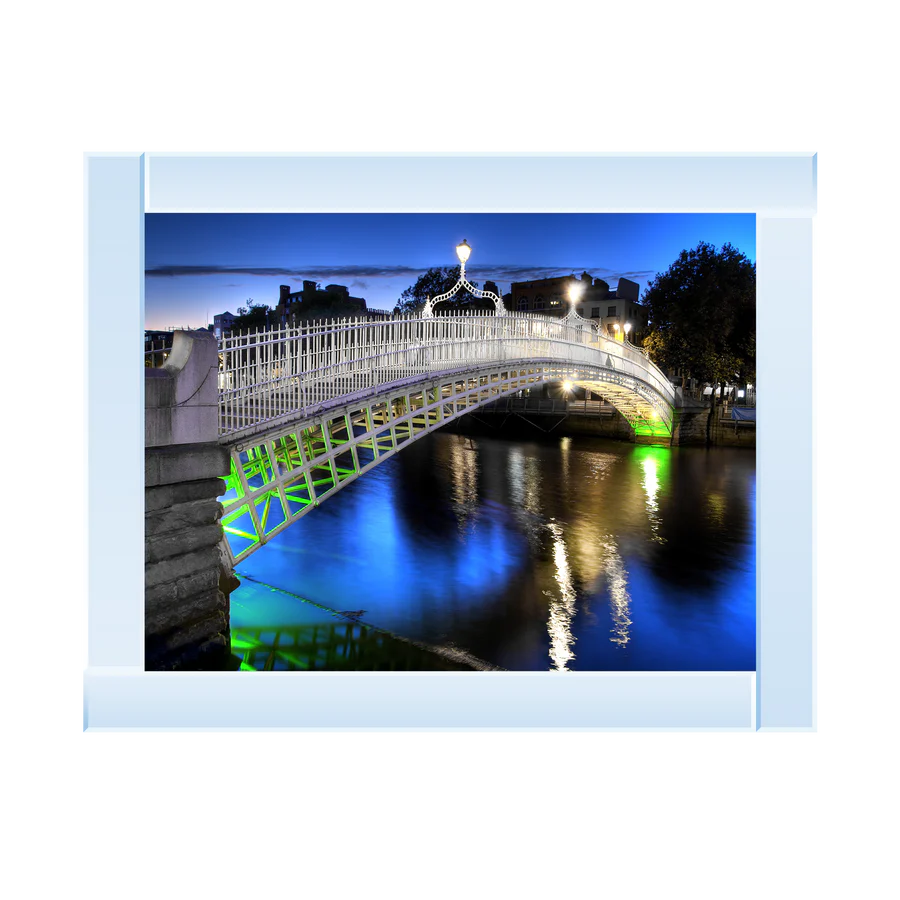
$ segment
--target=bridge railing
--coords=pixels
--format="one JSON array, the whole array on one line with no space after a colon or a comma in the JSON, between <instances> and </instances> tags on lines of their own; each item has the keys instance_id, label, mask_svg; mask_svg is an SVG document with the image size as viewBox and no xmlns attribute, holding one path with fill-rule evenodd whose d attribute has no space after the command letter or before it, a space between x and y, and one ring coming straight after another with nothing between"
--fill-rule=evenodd
<instances>
[{"instance_id":1,"label":"bridge railing","mask_svg":"<svg viewBox=\"0 0 900 900\"><path fill-rule=\"evenodd\" d=\"M563 364L601 366L637 378L656 390L670 404L674 402L674 389L661 371L637 348L600 335L589 323L513 312L506 316L457 314L423 319L416 315L380 320L358 318L319 322L229 335L220 341L219 399L220 434L224 436L263 425L340 397L370 390L417 376L460 370L492 363L542 361Z\"/></svg>"}]
</instances>

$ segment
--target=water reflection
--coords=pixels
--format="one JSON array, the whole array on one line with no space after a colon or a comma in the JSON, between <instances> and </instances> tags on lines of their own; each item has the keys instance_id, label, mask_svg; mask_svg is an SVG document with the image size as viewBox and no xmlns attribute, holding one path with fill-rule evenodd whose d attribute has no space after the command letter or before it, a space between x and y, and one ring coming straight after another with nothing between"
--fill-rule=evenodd
<instances>
[{"instance_id":1,"label":"water reflection","mask_svg":"<svg viewBox=\"0 0 900 900\"><path fill-rule=\"evenodd\" d=\"M533 435L515 439L438 433L421 439L343 490L274 539L240 566L237 572L335 610L364 609L370 625L430 646L458 647L491 664L513 670L747 670L755 668L755 460L752 452L637 446L592 438ZM302 624L287 598L274 607L272 596L232 605L233 628Z\"/></svg>"},{"instance_id":2,"label":"water reflection","mask_svg":"<svg viewBox=\"0 0 900 900\"><path fill-rule=\"evenodd\" d=\"M646 454L641 462L643 473L642 485L646 494L646 504L653 540L659 543L664 543L665 539L660 532L659 503L657 499L660 489L660 478L658 472L659 463L657 455Z\"/></svg>"},{"instance_id":3,"label":"water reflection","mask_svg":"<svg viewBox=\"0 0 900 900\"><path fill-rule=\"evenodd\" d=\"M547 526L553 538L553 555L558 594L548 591L543 592L550 600L548 631L550 639L550 649L549 654L553 664L552 668L558 671L568 671L568 662L574 659L573 647L575 639L572 633L572 624L575 614L577 597L572 579L562 527L554 521Z\"/></svg>"},{"instance_id":4,"label":"water reflection","mask_svg":"<svg viewBox=\"0 0 900 900\"><path fill-rule=\"evenodd\" d=\"M232 654L239 659L241 670L272 671L420 671L424 670L467 671L472 667L446 658L358 623L344 622L300 625L282 625L232 630Z\"/></svg>"},{"instance_id":5,"label":"water reflection","mask_svg":"<svg viewBox=\"0 0 900 900\"><path fill-rule=\"evenodd\" d=\"M613 623L611 642L621 647L626 646L630 639L628 627L633 623L629 616L631 599L627 589L627 574L623 560L614 542L610 539L603 544L606 551L606 569L610 601L610 610Z\"/></svg>"},{"instance_id":6,"label":"water reflection","mask_svg":"<svg viewBox=\"0 0 900 900\"><path fill-rule=\"evenodd\" d=\"M450 467L453 483L453 503L460 534L465 532L470 519L476 511L478 498L478 465L477 448L472 440L458 439L452 444L450 451L451 462Z\"/></svg>"}]
</instances>

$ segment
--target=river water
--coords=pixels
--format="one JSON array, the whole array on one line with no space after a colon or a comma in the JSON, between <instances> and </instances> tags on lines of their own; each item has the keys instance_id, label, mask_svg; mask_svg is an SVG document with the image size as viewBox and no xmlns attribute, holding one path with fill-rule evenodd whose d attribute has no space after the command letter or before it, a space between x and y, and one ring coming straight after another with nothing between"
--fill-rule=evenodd
<instances>
[{"instance_id":1,"label":"river water","mask_svg":"<svg viewBox=\"0 0 900 900\"><path fill-rule=\"evenodd\" d=\"M262 639L268 653L245 654L245 668L350 668L362 636L375 637L382 657L419 651L390 634L508 670L755 670L756 497L755 454L745 449L645 446L579 436L521 440L440 432L424 437L324 502L237 567L244 584L232 595L232 628L236 653ZM311 626L317 663L290 649ZM425 653L388 668L454 667L428 665ZM272 652L273 634L280 641L285 653ZM350 613L336 620L329 610Z\"/></svg>"}]
</instances>

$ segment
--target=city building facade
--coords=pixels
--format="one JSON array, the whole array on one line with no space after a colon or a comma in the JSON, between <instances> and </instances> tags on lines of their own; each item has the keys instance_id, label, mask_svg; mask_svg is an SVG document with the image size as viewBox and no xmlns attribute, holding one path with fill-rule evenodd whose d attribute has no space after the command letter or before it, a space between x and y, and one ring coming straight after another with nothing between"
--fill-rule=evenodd
<instances>
[{"instance_id":1,"label":"city building facade","mask_svg":"<svg viewBox=\"0 0 900 900\"><path fill-rule=\"evenodd\" d=\"M600 331L613 337L618 332L624 335L626 323L630 326L631 333L637 333L646 328L648 320L646 311L639 301L639 285L626 278L620 278L615 290L611 290L607 282L584 271L581 276L570 275L525 282L514 282L511 287L511 295L507 305L513 311L525 311L560 317L566 315L570 308L569 291L575 285L580 291L579 299L575 307L577 312L586 319L597 320Z\"/></svg>"},{"instance_id":2,"label":"city building facade","mask_svg":"<svg viewBox=\"0 0 900 900\"><path fill-rule=\"evenodd\" d=\"M289 285L281 285L279 291L279 302L275 309L275 320L289 325L294 317L308 313L317 308L324 309L333 309L343 315L365 313L367 308L365 299L351 296L348 287L331 283L322 290L315 281L304 280L302 290L292 292Z\"/></svg>"},{"instance_id":3,"label":"city building facade","mask_svg":"<svg viewBox=\"0 0 900 900\"><path fill-rule=\"evenodd\" d=\"M218 341L229 332L233 326L236 317L228 311L215 315L213 321L213 333Z\"/></svg>"}]
</instances>

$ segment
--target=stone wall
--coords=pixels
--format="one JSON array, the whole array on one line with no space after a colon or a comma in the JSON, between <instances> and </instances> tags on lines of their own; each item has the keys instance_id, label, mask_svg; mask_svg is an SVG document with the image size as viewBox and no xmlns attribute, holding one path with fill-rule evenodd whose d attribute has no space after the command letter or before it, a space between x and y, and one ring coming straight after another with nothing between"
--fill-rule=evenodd
<instances>
[{"instance_id":1,"label":"stone wall","mask_svg":"<svg viewBox=\"0 0 900 900\"><path fill-rule=\"evenodd\" d=\"M486 408L476 410L446 427L463 433L488 435L501 432L508 436L523 437L536 436L540 433L559 435L590 435L632 442L656 444L670 442L665 437L637 436L623 416L571 414L564 416L560 413L530 412L511 414ZM671 446L705 446L708 408L701 405L675 409ZM733 420L720 418L718 413L712 424L711 437L713 446L735 446L756 448L756 423L742 422L736 424Z\"/></svg>"},{"instance_id":2,"label":"stone wall","mask_svg":"<svg viewBox=\"0 0 900 900\"><path fill-rule=\"evenodd\" d=\"M239 583L234 576L221 525L222 507L217 498L223 494L230 465L229 453L217 443L217 345L211 334L203 332L177 332L165 368L146 370L145 385L145 669L227 668L230 655L229 594Z\"/></svg>"},{"instance_id":3,"label":"stone wall","mask_svg":"<svg viewBox=\"0 0 900 900\"><path fill-rule=\"evenodd\" d=\"M589 435L633 442L635 438L634 431L620 414L606 415L563 414L532 412L513 413L499 412L487 408L474 410L447 427L468 434L488 434L502 430L504 434L512 436L535 436L539 433L565 435Z\"/></svg>"},{"instance_id":4,"label":"stone wall","mask_svg":"<svg viewBox=\"0 0 900 900\"><path fill-rule=\"evenodd\" d=\"M672 446L705 446L709 411L707 407L676 408L675 413L672 441ZM717 410L710 429L710 438L713 446L736 446L756 448L756 422L736 422L730 419L723 419Z\"/></svg>"}]
</instances>

